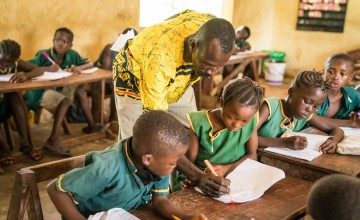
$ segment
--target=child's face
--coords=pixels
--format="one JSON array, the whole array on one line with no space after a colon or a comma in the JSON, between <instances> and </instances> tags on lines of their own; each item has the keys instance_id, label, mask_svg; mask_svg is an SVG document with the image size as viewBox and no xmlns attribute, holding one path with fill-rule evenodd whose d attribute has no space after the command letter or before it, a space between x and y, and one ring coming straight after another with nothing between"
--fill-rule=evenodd
<instances>
[{"instance_id":1,"label":"child's face","mask_svg":"<svg viewBox=\"0 0 360 220\"><path fill-rule=\"evenodd\" d=\"M70 36L68 33L59 31L61 32L57 32L53 40L54 47L57 53L60 54L64 54L69 50L70 50L72 46L72 42L70 40Z\"/></svg>"},{"instance_id":2,"label":"child's face","mask_svg":"<svg viewBox=\"0 0 360 220\"><path fill-rule=\"evenodd\" d=\"M318 107L322 104L327 96L328 95L319 88L315 88L315 87L308 88L301 87L296 89L290 88L288 92L289 96L287 100L290 111L292 115L287 115L290 117L294 117L299 120L305 118L316 111Z\"/></svg>"},{"instance_id":3,"label":"child's face","mask_svg":"<svg viewBox=\"0 0 360 220\"><path fill-rule=\"evenodd\" d=\"M352 80L353 76L353 68L350 62L340 59L334 59L325 65L325 77L328 81L332 90L338 90Z\"/></svg>"},{"instance_id":4,"label":"child's face","mask_svg":"<svg viewBox=\"0 0 360 220\"><path fill-rule=\"evenodd\" d=\"M222 119L227 129L234 132L240 129L248 124L256 112L257 110L256 108L248 106L243 106L239 103L232 104L228 103L230 104L222 105Z\"/></svg>"},{"instance_id":5,"label":"child's face","mask_svg":"<svg viewBox=\"0 0 360 220\"><path fill-rule=\"evenodd\" d=\"M145 165L148 170L153 174L159 176L166 176L170 174L173 171L177 164L177 160L185 154L187 150L188 145L183 145L179 148L177 148L177 150L173 152L166 153L161 155L152 155L148 162L149 163Z\"/></svg>"},{"instance_id":6,"label":"child's face","mask_svg":"<svg viewBox=\"0 0 360 220\"><path fill-rule=\"evenodd\" d=\"M11 67L16 61L17 59L9 57L10 56L3 56L1 53L0 56L0 69L3 70L4 70Z\"/></svg>"},{"instance_id":7,"label":"child's face","mask_svg":"<svg viewBox=\"0 0 360 220\"><path fill-rule=\"evenodd\" d=\"M239 43L244 41L248 38L248 34L244 29L240 29L242 30L236 32L236 42L237 42Z\"/></svg>"}]
</instances>

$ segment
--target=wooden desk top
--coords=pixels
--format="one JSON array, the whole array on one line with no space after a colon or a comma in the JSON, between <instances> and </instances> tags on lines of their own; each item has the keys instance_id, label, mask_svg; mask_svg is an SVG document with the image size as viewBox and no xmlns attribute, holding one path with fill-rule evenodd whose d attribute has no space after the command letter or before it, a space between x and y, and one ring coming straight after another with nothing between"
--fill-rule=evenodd
<instances>
[{"instance_id":1,"label":"wooden desk top","mask_svg":"<svg viewBox=\"0 0 360 220\"><path fill-rule=\"evenodd\" d=\"M192 188L178 191L169 195L169 198L181 208L196 213L204 213L210 220L223 219L249 219L253 218L257 220L267 219L266 220L290 219L304 215L305 211L307 195L311 187L312 183L307 181L291 177L281 180L268 189L263 196L256 200L245 203L226 204L213 199L202 194L196 191ZM141 219L156 220L162 218L153 212L149 205L147 205L130 212Z\"/></svg>"},{"instance_id":2,"label":"wooden desk top","mask_svg":"<svg viewBox=\"0 0 360 220\"><path fill-rule=\"evenodd\" d=\"M232 55L226 64L236 64L243 61L243 60L251 58L254 59L267 58L271 55L269 53L265 52L259 52L256 51L252 52L246 52L238 53L234 55Z\"/></svg>"},{"instance_id":3,"label":"wooden desk top","mask_svg":"<svg viewBox=\"0 0 360 220\"><path fill-rule=\"evenodd\" d=\"M14 92L24 90L40 89L42 88L57 87L75 84L79 84L97 81L105 79L109 79L112 78L112 72L108 70L98 69L95 73L89 74L81 74L74 76L70 76L62 79L49 81L43 81L29 80L25 82L21 83L0 82L0 93Z\"/></svg>"}]
</instances>

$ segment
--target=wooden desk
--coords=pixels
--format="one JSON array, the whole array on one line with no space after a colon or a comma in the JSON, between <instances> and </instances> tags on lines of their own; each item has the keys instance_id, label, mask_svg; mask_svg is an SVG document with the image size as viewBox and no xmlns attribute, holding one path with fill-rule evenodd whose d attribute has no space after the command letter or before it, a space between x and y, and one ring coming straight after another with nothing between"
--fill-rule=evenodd
<instances>
[{"instance_id":1,"label":"wooden desk","mask_svg":"<svg viewBox=\"0 0 360 220\"><path fill-rule=\"evenodd\" d=\"M269 57L271 55L266 52L253 52L249 53L239 53L235 55L232 55L225 65L240 64L225 78L217 85L213 88L213 83L211 78L207 78L201 79L195 86L194 84L195 96L198 108L200 107L200 101L202 93L202 90L204 90L206 94L213 96L217 95L221 90L229 81L231 79L235 77L240 73L243 73L247 65L251 65L252 72L254 73L254 78L257 83L259 80L259 75L261 74L262 60ZM222 70L221 73L222 75Z\"/></svg>"},{"instance_id":2,"label":"wooden desk","mask_svg":"<svg viewBox=\"0 0 360 220\"><path fill-rule=\"evenodd\" d=\"M263 196L256 200L245 203L226 204L208 197L196 191L192 188L178 191L169 195L170 200L171 200L181 208L187 211L197 213L202 213L206 215L208 219L214 220L221 219L253 219L260 220L264 219L268 220L291 219L297 219L305 215L306 199L312 184L313 183L292 177L287 177L273 185L270 189L267 190ZM152 220L163 219L151 209L149 205L146 205L130 212L141 219Z\"/></svg>"},{"instance_id":3,"label":"wooden desk","mask_svg":"<svg viewBox=\"0 0 360 220\"><path fill-rule=\"evenodd\" d=\"M105 84L105 80L112 78L112 71L99 69L95 73L91 74L82 74L74 76L70 76L62 79L50 81L43 81L29 80L23 83L18 83L0 82L0 93L16 92L18 91L58 87L71 85L75 84L92 83L92 111L94 118L95 122L100 123L104 123L104 119L103 114L104 110ZM70 147L85 143L99 139L105 137L105 132L96 132L98 133L87 134L80 137L72 138L61 142L65 147ZM23 154L13 154L14 160L17 161L23 158Z\"/></svg>"}]
</instances>

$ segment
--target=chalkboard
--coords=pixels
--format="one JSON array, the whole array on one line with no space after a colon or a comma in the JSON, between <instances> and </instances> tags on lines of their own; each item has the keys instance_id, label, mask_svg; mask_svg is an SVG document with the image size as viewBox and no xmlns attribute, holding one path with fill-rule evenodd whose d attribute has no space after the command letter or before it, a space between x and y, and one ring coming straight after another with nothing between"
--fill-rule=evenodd
<instances>
[{"instance_id":1,"label":"chalkboard","mask_svg":"<svg viewBox=\"0 0 360 220\"><path fill-rule=\"evenodd\" d=\"M343 32L344 28L345 19L347 4L347 0L299 0L299 4L297 24L297 30L313 31L336 32Z\"/></svg>"}]
</instances>

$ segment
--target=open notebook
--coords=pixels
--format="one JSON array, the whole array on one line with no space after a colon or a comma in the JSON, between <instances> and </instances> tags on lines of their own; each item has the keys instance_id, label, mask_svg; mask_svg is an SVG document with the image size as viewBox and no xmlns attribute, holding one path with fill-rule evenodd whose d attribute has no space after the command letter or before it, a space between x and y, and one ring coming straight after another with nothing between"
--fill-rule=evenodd
<instances>
[{"instance_id":1,"label":"open notebook","mask_svg":"<svg viewBox=\"0 0 360 220\"><path fill-rule=\"evenodd\" d=\"M9 82L11 77L15 74L7 74L5 75L0 75L0 82Z\"/></svg>"},{"instance_id":2,"label":"open notebook","mask_svg":"<svg viewBox=\"0 0 360 220\"><path fill-rule=\"evenodd\" d=\"M360 128L343 127L342 127L339 127L344 131L344 135L347 136L360 136Z\"/></svg>"},{"instance_id":3,"label":"open notebook","mask_svg":"<svg viewBox=\"0 0 360 220\"><path fill-rule=\"evenodd\" d=\"M286 148L282 148L272 147L265 148L266 151L268 151L284 155L309 161L311 161L322 154L320 150L320 148L321 144L325 142L329 137L329 136L310 134L298 132L294 132L295 134L300 136L304 136L307 138L308 144L307 148L306 148L302 150L294 150ZM288 136L293 136L292 134L288 133Z\"/></svg>"},{"instance_id":4,"label":"open notebook","mask_svg":"<svg viewBox=\"0 0 360 220\"><path fill-rule=\"evenodd\" d=\"M246 159L234 170L226 177L231 181L230 187L231 195L224 195L218 198L213 198L219 201L226 203L241 203L253 200L258 198L262 196L266 190L272 186L273 184L282 179L285 178L285 173L281 170L277 168L266 165L256 161L250 159ZM201 192L201 188L195 187L197 191Z\"/></svg>"},{"instance_id":5,"label":"open notebook","mask_svg":"<svg viewBox=\"0 0 360 220\"><path fill-rule=\"evenodd\" d=\"M128 220L140 220L140 219L128 212L121 208L114 208L107 211L99 212L93 215L88 216L88 220Z\"/></svg>"},{"instance_id":6,"label":"open notebook","mask_svg":"<svg viewBox=\"0 0 360 220\"><path fill-rule=\"evenodd\" d=\"M44 74L40 76L33 78L33 80L45 81L50 80L56 80L64 78L72 75L72 73L71 72L63 71L59 71L55 72L44 72Z\"/></svg>"}]
</instances>

